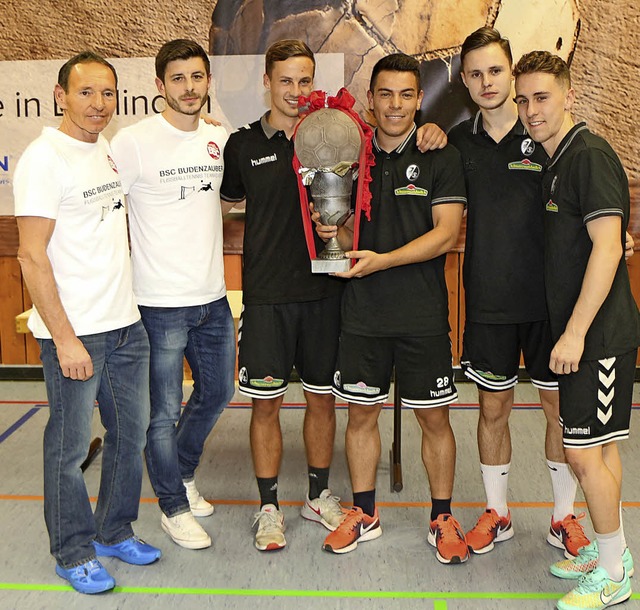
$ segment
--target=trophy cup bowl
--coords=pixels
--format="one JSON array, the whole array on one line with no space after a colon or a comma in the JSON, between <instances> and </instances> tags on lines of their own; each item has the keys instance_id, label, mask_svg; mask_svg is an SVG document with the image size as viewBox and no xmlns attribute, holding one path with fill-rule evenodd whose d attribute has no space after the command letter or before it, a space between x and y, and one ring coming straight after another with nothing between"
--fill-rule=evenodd
<instances>
[{"instance_id":1,"label":"trophy cup bowl","mask_svg":"<svg viewBox=\"0 0 640 610\"><path fill-rule=\"evenodd\" d=\"M361 137L357 122L345 113L335 108L322 108L307 115L298 126L294 143L296 154L302 166L303 182L308 185L315 210L320 213L320 222L325 225L342 226L350 214L351 206L351 194L353 183L353 167L359 159L361 141ZM322 273L345 272L350 269L350 260L345 255L335 236L327 242L325 248L312 262L312 273Z\"/></svg>"}]
</instances>

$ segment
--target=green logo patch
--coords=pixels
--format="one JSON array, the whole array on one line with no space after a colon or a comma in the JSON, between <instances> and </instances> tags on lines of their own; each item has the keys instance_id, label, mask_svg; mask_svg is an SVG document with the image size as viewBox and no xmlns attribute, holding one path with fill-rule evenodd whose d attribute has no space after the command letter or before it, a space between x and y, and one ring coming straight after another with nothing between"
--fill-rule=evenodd
<instances>
[{"instance_id":1,"label":"green logo patch","mask_svg":"<svg viewBox=\"0 0 640 610\"><path fill-rule=\"evenodd\" d=\"M396 188L393 193L397 196L408 195L412 195L424 197L428 196L428 190L420 187L418 187L412 184L408 184L407 186Z\"/></svg>"},{"instance_id":2,"label":"green logo patch","mask_svg":"<svg viewBox=\"0 0 640 610\"><path fill-rule=\"evenodd\" d=\"M550 199L547 203L545 207L546 211L550 212L554 212L557 213L558 211L558 207L556 203L555 203Z\"/></svg>"},{"instance_id":3,"label":"green logo patch","mask_svg":"<svg viewBox=\"0 0 640 610\"><path fill-rule=\"evenodd\" d=\"M278 379L268 376L262 379L250 379L249 384L251 386L261 388L278 387L282 386L284 379Z\"/></svg>"},{"instance_id":4,"label":"green logo patch","mask_svg":"<svg viewBox=\"0 0 640 610\"><path fill-rule=\"evenodd\" d=\"M508 165L509 170L525 170L530 171L541 172L543 168L539 163L535 163L528 159L523 159L522 161L510 162Z\"/></svg>"}]
</instances>

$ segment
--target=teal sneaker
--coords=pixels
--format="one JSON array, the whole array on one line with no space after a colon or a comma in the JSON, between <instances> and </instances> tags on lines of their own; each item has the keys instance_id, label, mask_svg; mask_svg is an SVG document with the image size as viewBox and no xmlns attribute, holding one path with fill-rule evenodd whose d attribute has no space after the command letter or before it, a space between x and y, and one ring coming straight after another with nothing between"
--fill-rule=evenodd
<instances>
[{"instance_id":1,"label":"teal sneaker","mask_svg":"<svg viewBox=\"0 0 640 610\"><path fill-rule=\"evenodd\" d=\"M575 558L558 561L550 566L550 571L554 576L565 579L579 579L582 575L595 569L598 565L598 550L597 541L595 540L588 545L579 549L578 555ZM627 546L622 556L623 566L628 576L632 577L634 573L634 560Z\"/></svg>"},{"instance_id":2,"label":"teal sneaker","mask_svg":"<svg viewBox=\"0 0 640 610\"><path fill-rule=\"evenodd\" d=\"M600 610L623 602L631 597L631 589L628 575L625 570L621 582L613 581L604 569L598 568L581 576L575 588L557 602L557 610Z\"/></svg>"}]
</instances>

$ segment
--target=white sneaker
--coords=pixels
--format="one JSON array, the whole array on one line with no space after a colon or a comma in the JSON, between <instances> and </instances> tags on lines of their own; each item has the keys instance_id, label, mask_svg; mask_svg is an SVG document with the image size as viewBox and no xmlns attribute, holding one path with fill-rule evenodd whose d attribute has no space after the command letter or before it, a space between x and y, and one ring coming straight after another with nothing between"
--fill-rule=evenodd
<instances>
[{"instance_id":1,"label":"white sneaker","mask_svg":"<svg viewBox=\"0 0 640 610\"><path fill-rule=\"evenodd\" d=\"M192 514L197 517L203 517L210 516L214 511L214 506L205 500L196 487L194 479L190 481L183 481Z\"/></svg>"},{"instance_id":2,"label":"white sneaker","mask_svg":"<svg viewBox=\"0 0 640 610\"><path fill-rule=\"evenodd\" d=\"M255 547L261 551L267 551L278 550L282 548L287 544L284 536L285 526L283 513L272 504L263 505L262 510L254 515L254 521L252 527L258 524L257 531L255 537Z\"/></svg>"},{"instance_id":3,"label":"white sneaker","mask_svg":"<svg viewBox=\"0 0 640 610\"><path fill-rule=\"evenodd\" d=\"M163 514L161 520L161 524L162 528L171 538L178 545L188 549L200 549L210 547L212 543L211 538L195 519L191 511L168 517Z\"/></svg>"},{"instance_id":4,"label":"white sneaker","mask_svg":"<svg viewBox=\"0 0 640 610\"><path fill-rule=\"evenodd\" d=\"M330 531L334 531L343 521L348 511L345 511L340 504L340 498L333 495L329 489L323 490L318 498L311 500L307 496L306 500L301 509L301 516L305 519L320 523Z\"/></svg>"}]
</instances>

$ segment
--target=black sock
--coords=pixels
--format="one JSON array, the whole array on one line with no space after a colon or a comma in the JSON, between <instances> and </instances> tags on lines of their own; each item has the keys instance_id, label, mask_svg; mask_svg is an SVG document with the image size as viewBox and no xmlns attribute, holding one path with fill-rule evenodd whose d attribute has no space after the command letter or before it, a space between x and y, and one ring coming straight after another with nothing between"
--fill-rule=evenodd
<instances>
[{"instance_id":1,"label":"black sock","mask_svg":"<svg viewBox=\"0 0 640 610\"><path fill-rule=\"evenodd\" d=\"M278 476L275 477L263 478L256 477L260 496L261 507L267 504L274 504L279 511L278 497L277 499Z\"/></svg>"},{"instance_id":2,"label":"black sock","mask_svg":"<svg viewBox=\"0 0 640 610\"><path fill-rule=\"evenodd\" d=\"M328 481L330 468L317 468L310 465L308 467L309 491L309 499L312 500L318 498L323 490L328 489Z\"/></svg>"},{"instance_id":3,"label":"black sock","mask_svg":"<svg viewBox=\"0 0 640 610\"><path fill-rule=\"evenodd\" d=\"M360 507L364 513L370 516L373 516L375 512L375 495L376 493L375 488L373 490L362 492L354 492L353 497L353 503L354 507Z\"/></svg>"},{"instance_id":4,"label":"black sock","mask_svg":"<svg viewBox=\"0 0 640 610\"><path fill-rule=\"evenodd\" d=\"M432 504L431 517L430 516L431 521L435 521L440 514L451 514L451 498L445 499L438 499L432 498L431 500Z\"/></svg>"}]
</instances>

